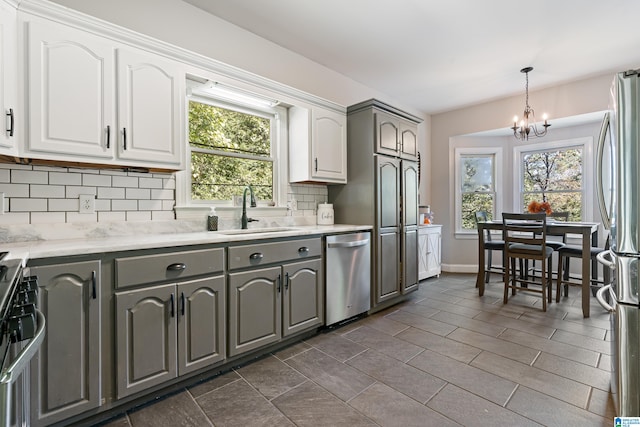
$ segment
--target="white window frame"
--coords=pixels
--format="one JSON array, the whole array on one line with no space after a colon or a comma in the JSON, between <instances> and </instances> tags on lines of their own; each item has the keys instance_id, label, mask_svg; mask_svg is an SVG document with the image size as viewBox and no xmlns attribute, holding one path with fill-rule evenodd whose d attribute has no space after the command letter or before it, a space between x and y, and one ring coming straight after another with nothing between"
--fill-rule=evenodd
<instances>
[{"instance_id":1,"label":"white window frame","mask_svg":"<svg viewBox=\"0 0 640 427\"><path fill-rule=\"evenodd\" d=\"M498 146L493 147L461 147L455 148L454 154L455 158L455 178L454 182L455 200L455 231L456 235L465 236L478 236L475 230L462 229L462 206L461 175L462 157L475 156L493 156L493 171L495 199L494 200L494 217L502 211L503 197L502 198L503 190L503 170L504 166L503 157L503 148Z\"/></svg>"},{"instance_id":2,"label":"white window frame","mask_svg":"<svg viewBox=\"0 0 640 427\"><path fill-rule=\"evenodd\" d=\"M526 154L534 152L549 151L561 149L582 148L582 206L581 213L582 221L588 222L593 220L593 213L588 207L593 206L593 186L588 184L594 183L593 166L593 137L582 137L572 139L560 140L548 142L541 142L515 146L513 150L513 155L514 173L517 174L516 179L517 185L514 186L513 203L514 212L518 212L522 210L523 202L523 188L524 186L522 157Z\"/></svg>"},{"instance_id":3,"label":"white window frame","mask_svg":"<svg viewBox=\"0 0 640 427\"><path fill-rule=\"evenodd\" d=\"M271 158L273 162L273 201L276 206L268 206L267 201L260 201L257 208L251 208L255 215L264 216L282 216L286 215L288 148L288 112L285 106L266 107L262 108L254 106L243 105L240 101L236 103L228 99L212 95L194 94L189 89L185 101L185 133L186 155L185 170L176 173L176 219L199 217L204 213L215 207L220 216L229 218L237 216L242 207L234 205L233 201L221 201L195 200L191 198L191 148L188 137L189 101L193 101L263 117L272 117L271 130ZM194 86L194 82L188 79L187 87Z\"/></svg>"}]
</instances>

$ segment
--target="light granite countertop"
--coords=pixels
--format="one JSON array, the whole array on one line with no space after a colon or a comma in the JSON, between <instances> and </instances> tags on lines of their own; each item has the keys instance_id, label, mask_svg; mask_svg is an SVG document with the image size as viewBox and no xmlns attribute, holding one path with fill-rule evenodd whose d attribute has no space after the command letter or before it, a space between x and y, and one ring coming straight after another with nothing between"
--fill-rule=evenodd
<instances>
[{"instance_id":1,"label":"light granite countertop","mask_svg":"<svg viewBox=\"0 0 640 427\"><path fill-rule=\"evenodd\" d=\"M0 251L9 251L13 257L21 257L29 259L36 259L88 254L132 250L205 244L245 242L257 240L290 237L318 236L350 232L371 230L372 226L364 225L343 225L338 224L329 226L311 225L290 225L244 230L199 231L183 231L179 229L174 229L169 232L156 230L151 231L142 226L138 231L134 228L124 235L122 229L115 231L101 229L99 233L94 229L84 232L68 233L73 238L58 238L36 233L25 236L24 240L20 241L15 238L0 242ZM138 232L146 229L149 232Z\"/></svg>"}]
</instances>

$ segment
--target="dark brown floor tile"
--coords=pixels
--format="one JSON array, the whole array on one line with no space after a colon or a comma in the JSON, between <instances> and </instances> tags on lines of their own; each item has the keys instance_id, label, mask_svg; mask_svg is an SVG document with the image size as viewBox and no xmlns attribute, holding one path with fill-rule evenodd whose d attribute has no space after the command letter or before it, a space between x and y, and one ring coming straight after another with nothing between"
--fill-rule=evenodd
<instances>
[{"instance_id":1,"label":"dark brown floor tile","mask_svg":"<svg viewBox=\"0 0 640 427\"><path fill-rule=\"evenodd\" d=\"M511 395L516 387L516 383L472 366L454 360L445 356L427 350L411 360L409 364L419 369L491 401L499 405L504 405Z\"/></svg>"},{"instance_id":2,"label":"dark brown floor tile","mask_svg":"<svg viewBox=\"0 0 640 427\"><path fill-rule=\"evenodd\" d=\"M456 326L414 314L402 311L398 311L386 317L395 321L439 335L445 336L457 328Z\"/></svg>"},{"instance_id":3,"label":"dark brown floor tile","mask_svg":"<svg viewBox=\"0 0 640 427\"><path fill-rule=\"evenodd\" d=\"M528 347L503 340L479 333L467 330L462 328L459 328L450 334L447 338L461 342L472 346L478 348L492 352L526 364L532 363L538 355L539 351Z\"/></svg>"},{"instance_id":4,"label":"dark brown floor tile","mask_svg":"<svg viewBox=\"0 0 640 427\"><path fill-rule=\"evenodd\" d=\"M229 371L229 372L222 374L207 380L202 381L195 385L188 388L193 397L196 398L204 394L217 389L235 381L242 379L235 371Z\"/></svg>"},{"instance_id":5,"label":"dark brown floor tile","mask_svg":"<svg viewBox=\"0 0 640 427\"><path fill-rule=\"evenodd\" d=\"M535 421L546 426L581 427L609 427L613 425L612 420L604 418L590 412L531 389L521 386L516 391L506 407L506 408L518 413L525 417Z\"/></svg>"},{"instance_id":6,"label":"dark brown floor tile","mask_svg":"<svg viewBox=\"0 0 640 427\"><path fill-rule=\"evenodd\" d=\"M586 385L545 371L489 352L483 352L471 362L471 365L487 372L489 372L527 387L564 401L581 408L585 408L587 403L590 392L590 387Z\"/></svg>"},{"instance_id":7,"label":"dark brown floor tile","mask_svg":"<svg viewBox=\"0 0 640 427\"><path fill-rule=\"evenodd\" d=\"M612 360L610 355L600 354L600 359L597 366L599 368L609 372L611 371L611 364Z\"/></svg>"},{"instance_id":8,"label":"dark brown floor tile","mask_svg":"<svg viewBox=\"0 0 640 427\"><path fill-rule=\"evenodd\" d=\"M411 366L372 350L369 350L347 361L347 364L354 367L370 376L421 403L425 403L435 395L446 383L441 379L433 376Z\"/></svg>"},{"instance_id":9,"label":"dark brown floor tile","mask_svg":"<svg viewBox=\"0 0 640 427\"><path fill-rule=\"evenodd\" d=\"M128 416L125 414L126 415L121 415L114 418L106 421L99 424L99 427L131 427L131 424L129 422Z\"/></svg>"},{"instance_id":10,"label":"dark brown floor tile","mask_svg":"<svg viewBox=\"0 0 640 427\"><path fill-rule=\"evenodd\" d=\"M281 360L285 360L310 349L311 347L303 341L301 341L278 351L273 353L275 356Z\"/></svg>"},{"instance_id":11,"label":"dark brown floor tile","mask_svg":"<svg viewBox=\"0 0 640 427\"><path fill-rule=\"evenodd\" d=\"M604 339L607 330L586 325L582 323L572 322L552 317L542 317L545 313L540 314L536 313L526 313L520 318L522 320L547 326L553 328L586 336L597 339Z\"/></svg>"},{"instance_id":12,"label":"dark brown floor tile","mask_svg":"<svg viewBox=\"0 0 640 427\"><path fill-rule=\"evenodd\" d=\"M382 333L366 326L363 327L346 334L345 337L366 347L374 349L404 362L409 360L423 350L422 348L399 339Z\"/></svg>"},{"instance_id":13,"label":"dark brown floor tile","mask_svg":"<svg viewBox=\"0 0 640 427\"><path fill-rule=\"evenodd\" d=\"M361 372L336 360L329 356L315 349L312 349L287 360L286 363L316 383L341 399L347 401L375 382L375 380Z\"/></svg>"},{"instance_id":14,"label":"dark brown floor tile","mask_svg":"<svg viewBox=\"0 0 640 427\"><path fill-rule=\"evenodd\" d=\"M463 316L447 312L441 312L432 316L432 319L436 320L469 330L496 337L501 334L505 329L504 327Z\"/></svg>"},{"instance_id":15,"label":"dark brown floor tile","mask_svg":"<svg viewBox=\"0 0 640 427\"><path fill-rule=\"evenodd\" d=\"M498 338L511 342L530 347L534 349L592 366L596 366L599 359L600 354L596 352L560 342L536 336L524 332L508 329Z\"/></svg>"},{"instance_id":16,"label":"dark brown floor tile","mask_svg":"<svg viewBox=\"0 0 640 427\"><path fill-rule=\"evenodd\" d=\"M361 322L361 324L377 330L386 334L393 336L408 328L408 326L402 323L392 320L386 316L372 316L365 319Z\"/></svg>"},{"instance_id":17,"label":"dark brown floor tile","mask_svg":"<svg viewBox=\"0 0 640 427\"><path fill-rule=\"evenodd\" d=\"M270 400L275 397L306 381L306 378L294 370L289 366L274 356L269 356L247 365L241 368L236 372L264 396Z\"/></svg>"},{"instance_id":18,"label":"dark brown floor tile","mask_svg":"<svg viewBox=\"0 0 640 427\"><path fill-rule=\"evenodd\" d=\"M406 305L401 308L401 310L407 312L425 317L429 318L440 311L439 309L416 303L417 304Z\"/></svg>"},{"instance_id":19,"label":"dark brown floor tile","mask_svg":"<svg viewBox=\"0 0 640 427\"><path fill-rule=\"evenodd\" d=\"M532 366L563 377L568 378L599 389L604 391L608 391L610 387L610 372L602 370L598 368L569 360L556 356L545 353L542 353Z\"/></svg>"},{"instance_id":20,"label":"dark brown floor tile","mask_svg":"<svg viewBox=\"0 0 640 427\"><path fill-rule=\"evenodd\" d=\"M340 335L333 333L328 333L324 334L320 334L308 340L307 343L313 347L320 350L338 360L342 362L366 350L366 348Z\"/></svg>"},{"instance_id":21,"label":"dark brown floor tile","mask_svg":"<svg viewBox=\"0 0 640 427\"><path fill-rule=\"evenodd\" d=\"M512 319L496 313L482 313L477 316L474 319L517 330L545 338L548 338L552 336L556 330L556 328L538 324L519 319Z\"/></svg>"},{"instance_id":22,"label":"dark brown floor tile","mask_svg":"<svg viewBox=\"0 0 640 427\"><path fill-rule=\"evenodd\" d=\"M521 427L530 426L539 426L540 424L534 422L501 406L466 391L453 385L449 384L426 404L427 406L455 421L462 425L469 426L480 427L485 426L489 427L500 426L517 426Z\"/></svg>"},{"instance_id":23,"label":"dark brown floor tile","mask_svg":"<svg viewBox=\"0 0 640 427\"><path fill-rule=\"evenodd\" d=\"M428 298L417 302L417 305L423 305L432 308L437 309L440 311L444 311L472 318L473 317L481 312L481 310L459 306L459 305L431 299Z\"/></svg>"},{"instance_id":24,"label":"dark brown floor tile","mask_svg":"<svg viewBox=\"0 0 640 427\"><path fill-rule=\"evenodd\" d=\"M406 396L383 384L377 383L367 389L349 402L350 405L374 421L381 426L425 427L434 426L442 427L445 426L457 426L460 425L442 415Z\"/></svg>"},{"instance_id":25,"label":"dark brown floor tile","mask_svg":"<svg viewBox=\"0 0 640 427\"><path fill-rule=\"evenodd\" d=\"M187 391L184 391L168 397L161 401L134 411L129 413L129 417L132 427L142 427L147 426L151 427L172 426L212 426L212 424L205 415Z\"/></svg>"},{"instance_id":26,"label":"dark brown floor tile","mask_svg":"<svg viewBox=\"0 0 640 427\"><path fill-rule=\"evenodd\" d=\"M292 426L294 425L274 406L243 380L237 381L197 398L196 401L205 413L213 422L216 427L235 426L251 427Z\"/></svg>"},{"instance_id":27,"label":"dark brown floor tile","mask_svg":"<svg viewBox=\"0 0 640 427\"><path fill-rule=\"evenodd\" d=\"M310 381L308 381L275 399L271 402L297 426L304 427L348 427L375 426L376 424L330 393Z\"/></svg>"},{"instance_id":28,"label":"dark brown floor tile","mask_svg":"<svg viewBox=\"0 0 640 427\"><path fill-rule=\"evenodd\" d=\"M587 409L591 412L604 417L612 420L615 415L615 407L613 402L612 395L610 391L603 391L596 388L592 389L592 393Z\"/></svg>"},{"instance_id":29,"label":"dark brown floor tile","mask_svg":"<svg viewBox=\"0 0 640 427\"><path fill-rule=\"evenodd\" d=\"M479 354L482 350L475 347L418 329L414 328L410 328L395 336L398 338L414 344L429 350L454 359L464 363L468 363Z\"/></svg>"}]
</instances>

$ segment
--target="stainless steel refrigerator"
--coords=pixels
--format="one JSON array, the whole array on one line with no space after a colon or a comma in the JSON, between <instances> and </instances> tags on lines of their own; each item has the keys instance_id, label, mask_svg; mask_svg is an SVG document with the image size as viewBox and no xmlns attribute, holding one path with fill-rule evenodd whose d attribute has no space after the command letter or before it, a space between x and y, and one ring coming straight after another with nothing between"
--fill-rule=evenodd
<instances>
[{"instance_id":1,"label":"stainless steel refrigerator","mask_svg":"<svg viewBox=\"0 0 640 427\"><path fill-rule=\"evenodd\" d=\"M616 270L612 282L597 293L599 303L609 310L611 324L612 370L611 387L618 416L635 417L640 416L640 301L638 295L640 280L639 268L640 258L640 70L632 70L616 74L611 89L611 105L603 124L598 147L597 176L598 198L605 227L610 227L611 249L598 257L599 262Z\"/></svg>"}]
</instances>

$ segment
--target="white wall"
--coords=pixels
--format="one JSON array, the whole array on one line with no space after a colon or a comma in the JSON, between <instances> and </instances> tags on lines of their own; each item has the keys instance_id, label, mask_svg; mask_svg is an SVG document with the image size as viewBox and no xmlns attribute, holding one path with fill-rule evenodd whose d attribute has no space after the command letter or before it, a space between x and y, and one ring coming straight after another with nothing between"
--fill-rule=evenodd
<instances>
[{"instance_id":1,"label":"white wall","mask_svg":"<svg viewBox=\"0 0 640 427\"><path fill-rule=\"evenodd\" d=\"M509 127L514 114L521 116L524 105L524 95L497 100L471 107L431 116L431 196L428 201L436 215L435 222L443 225L442 252L443 269L450 271L454 270L462 271L477 266L477 246L467 239L456 239L454 232L454 205L453 180L454 160L450 153L450 141L459 141L463 139L454 137L490 130ZM530 93L530 103L539 113L548 112L552 124L554 118L569 117L608 109L610 85L613 79L613 75L604 75ZM556 129L552 126L543 141L593 135L597 138L598 125L592 125L578 128ZM500 141L505 148L505 157L511 159L510 147L518 142L511 137L501 137ZM505 206L512 206L513 186L508 181L505 187ZM504 175L509 181L512 176L512 161L509 161ZM593 219L600 222L597 207L593 206ZM483 137L477 140L485 143L488 137Z\"/></svg>"}]
</instances>

